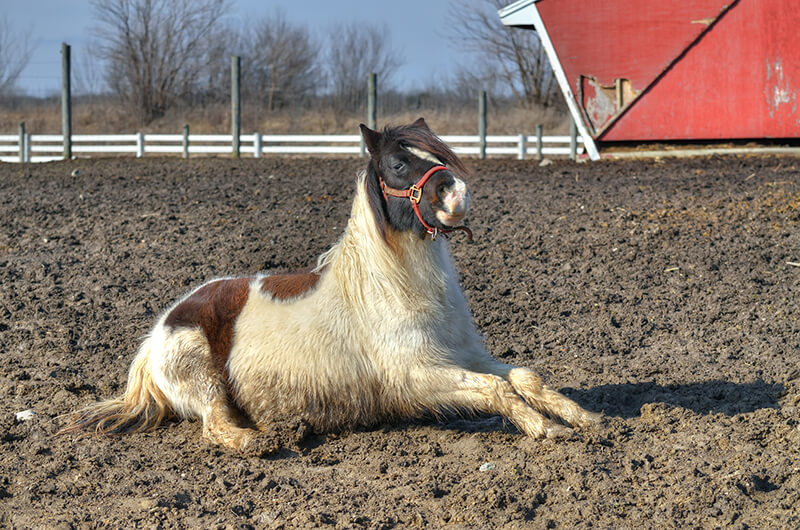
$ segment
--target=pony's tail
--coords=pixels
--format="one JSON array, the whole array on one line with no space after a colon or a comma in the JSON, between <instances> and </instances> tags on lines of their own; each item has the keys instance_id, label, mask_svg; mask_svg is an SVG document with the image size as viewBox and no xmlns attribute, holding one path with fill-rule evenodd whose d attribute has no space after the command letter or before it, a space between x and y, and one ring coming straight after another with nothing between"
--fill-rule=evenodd
<instances>
[{"instance_id":1,"label":"pony's tail","mask_svg":"<svg viewBox=\"0 0 800 530\"><path fill-rule=\"evenodd\" d=\"M122 396L97 403L75 412L67 425L60 429L59 434L81 431L98 434L116 434L151 431L158 427L172 412L169 402L163 392L156 385L150 370L150 358L152 338L148 337L141 347L129 370L126 391Z\"/></svg>"}]
</instances>

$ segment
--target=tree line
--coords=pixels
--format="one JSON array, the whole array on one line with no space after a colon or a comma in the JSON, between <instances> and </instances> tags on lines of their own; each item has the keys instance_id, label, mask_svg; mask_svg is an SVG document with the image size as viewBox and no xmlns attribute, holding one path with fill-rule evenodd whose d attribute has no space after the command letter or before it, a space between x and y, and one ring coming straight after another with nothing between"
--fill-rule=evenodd
<instances>
[{"instance_id":1,"label":"tree line","mask_svg":"<svg viewBox=\"0 0 800 530\"><path fill-rule=\"evenodd\" d=\"M462 105L473 101L479 88L522 108L547 107L562 104L555 80L535 32L504 28L496 13L506 0L468 0L450 4L453 15L450 38L454 45L470 50L477 59L459 67L452 77L407 94L392 89L392 74L403 62L391 43L391 30L385 26L356 23L333 25L327 34L319 36L305 26L288 21L282 11L275 10L238 28L225 21L232 8L231 0L92 0L94 23L92 34L96 43L74 70L75 85L81 92L113 94L145 126L176 106L206 105L229 100L231 54L242 57L241 86L242 97L270 112L290 108L323 105L342 113L357 112L365 107L367 74L376 72L383 105L418 106ZM7 20L0 20L0 96L11 94L30 54L29 42L13 32ZM14 54L2 53L18 46Z\"/></svg>"}]
</instances>

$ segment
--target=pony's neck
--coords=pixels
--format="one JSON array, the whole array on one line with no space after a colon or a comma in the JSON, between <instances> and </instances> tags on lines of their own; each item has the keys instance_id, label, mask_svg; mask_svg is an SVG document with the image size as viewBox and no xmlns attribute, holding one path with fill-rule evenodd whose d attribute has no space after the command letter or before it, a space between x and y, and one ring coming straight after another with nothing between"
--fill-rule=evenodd
<instances>
[{"instance_id":1,"label":"pony's neck","mask_svg":"<svg viewBox=\"0 0 800 530\"><path fill-rule=\"evenodd\" d=\"M444 299L446 290L453 273L446 242L443 238L432 242L428 237L421 239L411 232L397 232L387 226L385 240L379 230L364 187L363 179L359 179L350 218L344 234L336 245L320 257L317 269L328 268L334 276L344 298L352 298L364 307L381 302L411 311L424 311L431 310Z\"/></svg>"}]
</instances>

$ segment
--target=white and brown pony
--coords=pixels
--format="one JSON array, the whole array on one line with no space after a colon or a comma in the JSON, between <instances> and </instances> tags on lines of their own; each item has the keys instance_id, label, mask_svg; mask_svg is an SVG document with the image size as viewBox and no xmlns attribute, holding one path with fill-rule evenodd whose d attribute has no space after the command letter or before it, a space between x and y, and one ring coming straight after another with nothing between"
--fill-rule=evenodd
<instances>
[{"instance_id":1,"label":"white and brown pony","mask_svg":"<svg viewBox=\"0 0 800 530\"><path fill-rule=\"evenodd\" d=\"M319 257L312 272L215 279L195 289L166 311L142 344L130 368L125 395L81 410L66 431L90 429L102 433L153 429L169 415L203 420L203 435L213 443L240 450L256 447L260 429L265 429L274 418L291 415L307 422L315 431L322 432L433 412L462 411L499 414L511 420L522 432L533 437L553 436L569 430L553 419L580 426L589 424L595 417L567 398L544 385L539 377L526 368L504 364L490 357L474 325L451 260L446 239L436 235L459 229L469 205L464 165L421 119L411 125L376 131L360 126L370 157L367 169L358 176L350 219L340 240ZM257 428L244 428L235 420L242 411Z\"/></svg>"}]
</instances>

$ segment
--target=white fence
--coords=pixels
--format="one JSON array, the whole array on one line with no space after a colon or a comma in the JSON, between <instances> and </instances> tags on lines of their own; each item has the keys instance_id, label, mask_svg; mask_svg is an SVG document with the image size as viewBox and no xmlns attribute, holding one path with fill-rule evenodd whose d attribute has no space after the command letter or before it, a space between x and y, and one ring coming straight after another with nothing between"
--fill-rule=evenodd
<instances>
[{"instance_id":1,"label":"white fence","mask_svg":"<svg viewBox=\"0 0 800 530\"><path fill-rule=\"evenodd\" d=\"M189 134L151 134L137 133L113 135L72 135L72 152L75 157L101 156L133 154L138 158L147 154L214 155L228 155L232 153L232 134ZM256 133L240 136L240 153L258 158L263 155L274 154L302 154L357 155L361 153L361 137L357 135L264 135ZM558 155L571 156L571 136L543 136L540 147L536 136L516 135L486 135L486 155L515 155L519 160L530 156ZM0 135L0 162L43 162L63 159L63 136L58 134L24 134L20 150L20 135ZM442 135L442 139L450 145L457 154L480 155L480 137L476 135ZM578 136L575 153L583 153L582 141Z\"/></svg>"}]
</instances>

